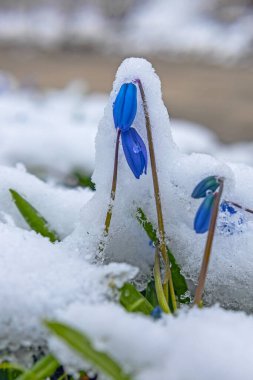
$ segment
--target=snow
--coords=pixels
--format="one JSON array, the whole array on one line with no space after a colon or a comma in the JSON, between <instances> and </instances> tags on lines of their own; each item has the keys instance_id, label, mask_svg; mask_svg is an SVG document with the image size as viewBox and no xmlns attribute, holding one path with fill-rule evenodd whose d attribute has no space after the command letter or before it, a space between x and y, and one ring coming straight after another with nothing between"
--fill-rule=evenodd
<instances>
[{"instance_id":1,"label":"snow","mask_svg":"<svg viewBox=\"0 0 253 380\"><path fill-rule=\"evenodd\" d=\"M18 87L14 79L3 72L0 76L0 136L2 144L0 152L0 164L14 166L21 161L30 172L47 176L57 182L63 182L67 176L76 170L80 170L88 175L93 172L95 165L95 138L99 121L102 117L107 98L106 94L92 94L86 91L85 84L79 81L71 83L63 90L53 90L42 92L35 88L24 86ZM222 144L214 133L195 123L183 120L173 119L171 124L173 139L182 151L186 153L198 152L210 154L225 161L238 162L253 165L253 142L244 142L227 145Z\"/></svg>"},{"instance_id":2,"label":"snow","mask_svg":"<svg viewBox=\"0 0 253 380\"><path fill-rule=\"evenodd\" d=\"M40 322L45 318L56 319L73 324L85 331L98 349L105 349L127 369L134 372L133 380L152 378L179 380L186 378L192 380L215 378L230 379L252 379L252 317L243 313L226 311L216 306L201 310L182 310L174 317L164 316L159 322L143 316L127 314L118 304L116 288L133 277L138 286L144 287L152 272L154 250L135 216L137 208L141 207L156 227L156 214L150 165L147 174L136 180L129 169L120 144L118 182L110 232L103 252L98 252L110 195L116 134L112 113L112 105L123 82L140 79L145 92L152 128L167 241L193 290L197 280L205 243L206 235L196 235L193 229L194 214L199 206L199 201L191 198L192 189L203 178L210 175L225 176L224 199L240 203L244 207L253 208L253 168L243 163L226 162L218 157L231 149L223 147L215 137L198 126L176 121L172 132L168 113L162 101L160 81L150 63L142 59L132 58L124 61L117 72L113 88L103 112L105 97L85 93L75 85L62 91L42 94L35 90L12 89L12 85L5 83L1 96L0 122L3 150L0 155L0 308L0 352L21 362L30 362L32 355L40 346L46 352L48 348L48 335ZM253 234L253 217L241 211L231 216L220 213L219 226L215 238L204 299L207 306L217 303L226 308L252 312L253 262L252 254ZM46 218L52 228L56 230L63 240L54 244L29 229L11 200L10 187L19 192ZM96 184L96 193L86 189L69 189L56 184L53 180L44 182L28 172L35 164L46 167L53 177L54 170L67 174L78 166L90 172L95 168L92 178ZM63 363L78 369L84 364L73 358L64 347L54 339L50 339L50 347ZM133 124L148 148L141 98L138 90L138 112ZM243 228L236 228L233 234L225 233L221 223L237 223L241 217L244 221ZM187 139L186 133L191 133L197 138ZM175 144L174 139L181 145L186 154ZM97 118L102 118L96 129ZM39 145L43 135L44 146ZM205 154L208 150L216 156ZM22 144L22 151L16 148Z\"/></svg>"},{"instance_id":3,"label":"snow","mask_svg":"<svg viewBox=\"0 0 253 380\"><path fill-rule=\"evenodd\" d=\"M0 164L14 165L18 162L22 162L32 170L44 170L60 178L75 169L83 168L85 163L84 171L88 174L92 173L94 162L94 141L96 133L96 125L103 110L105 96L97 94L85 95L84 88L80 82L71 84L62 91L52 91L45 94L32 89L14 89L7 83L0 94L0 133L2 144L0 155Z\"/></svg>"},{"instance_id":4,"label":"snow","mask_svg":"<svg viewBox=\"0 0 253 380\"><path fill-rule=\"evenodd\" d=\"M192 190L199 181L209 175L218 175L225 178L224 200L243 201L243 205L252 208L253 168L229 164L204 154L194 153L190 155L183 155L173 143L168 115L161 98L160 82L148 61L133 58L124 61L118 71L111 95L98 129L96 140L96 159L93 177L97 190L93 198L82 209L81 218L77 227L65 242L89 255L97 250L97 245L102 236L104 222L109 200L116 134L112 117L112 104L122 83L139 78L143 84L149 110L158 169L166 235L173 252L185 275L194 285L197 281L205 242L206 235L196 235L192 226L195 213L200 202L190 198ZM149 246L148 239L135 218L137 207L141 207L156 227L156 215L150 166L148 166L148 173L137 180L133 177L120 148L117 191L108 241L101 259L106 261L122 261L140 267L139 287L145 286L145 275L149 277L153 259L153 248ZM252 277L253 264L251 248L253 242L252 231L252 218L245 219L245 228L242 234L237 231L233 236L227 236L220 230L215 239L212 259L206 289L206 303L211 304L218 300L225 307L249 310L253 309L252 300L247 288L253 286ZM139 97L137 115L133 125L147 145L144 117ZM243 192L243 200L240 189L246 186L247 190ZM88 238L83 238L85 230ZM240 219L240 212L236 217Z\"/></svg>"},{"instance_id":5,"label":"snow","mask_svg":"<svg viewBox=\"0 0 253 380\"><path fill-rule=\"evenodd\" d=\"M64 189L60 187L55 187L40 180L34 176L26 172L23 166L19 164L18 168L11 168L0 166L0 180L1 184L0 193L0 220L5 222L6 218L11 219L16 226L28 229L26 222L20 214L12 199L9 189L13 189L21 195L38 210L41 215L47 220L49 224L56 232L62 238L68 235L72 232L79 217L80 210L87 201L92 198L93 192L88 189Z\"/></svg>"},{"instance_id":6,"label":"snow","mask_svg":"<svg viewBox=\"0 0 253 380\"><path fill-rule=\"evenodd\" d=\"M10 351L15 360L23 361L31 361L33 353L31 347L37 348L41 345L45 350L47 334L41 323L43 318L53 318L63 313L68 306L78 301L82 304L104 303L109 298L114 298L112 283L119 287L128 279L135 275L137 271L124 264L111 264L107 266L95 266L88 263L75 251L67 251L62 243L53 244L33 231L25 231L12 225L0 223L1 238L0 243L0 258L1 262L0 275L0 302L1 308L0 327L0 351L3 358ZM26 348L30 348L30 352L26 353Z\"/></svg>"},{"instance_id":7,"label":"snow","mask_svg":"<svg viewBox=\"0 0 253 380\"><path fill-rule=\"evenodd\" d=\"M253 368L252 359L253 350L252 345L252 338L253 318L242 313L221 310L218 306L203 310L193 309L187 312L182 311L175 317L165 316L159 321L154 321L150 318L139 315L126 313L116 305L106 305L82 306L78 303L69 308L64 316L59 316L57 319L83 331L92 341L96 350L108 352L127 371L133 374L133 380L143 380L149 378L158 378L162 380L180 380L186 378L190 380L213 380L214 378L226 380L236 380L240 378L251 380ZM50 341L50 347L58 358L64 363L75 369L85 368L89 369L89 365L71 353L69 349L53 337Z\"/></svg>"},{"instance_id":8,"label":"snow","mask_svg":"<svg viewBox=\"0 0 253 380\"><path fill-rule=\"evenodd\" d=\"M253 32L252 28L253 16L252 8L246 4L228 4L222 8L222 3L215 0L159 0L155 1L146 0L141 2L121 2L117 7L115 2L108 1L96 2L88 1L71 6L67 5L65 9L63 4L54 2L52 6L39 3L32 7L2 7L0 11L0 41L7 43L29 44L48 49L66 45L81 45L114 52L146 54L160 52L173 56L179 54L188 54L200 56L207 56L217 61L230 64L238 59L252 54L252 45Z\"/></svg>"}]
</instances>

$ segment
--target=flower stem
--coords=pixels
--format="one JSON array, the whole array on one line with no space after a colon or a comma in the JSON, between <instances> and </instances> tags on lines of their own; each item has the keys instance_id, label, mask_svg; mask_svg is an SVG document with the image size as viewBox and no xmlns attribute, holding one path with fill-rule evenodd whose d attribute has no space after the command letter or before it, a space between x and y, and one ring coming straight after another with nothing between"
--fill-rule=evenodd
<instances>
[{"instance_id":1,"label":"flower stem","mask_svg":"<svg viewBox=\"0 0 253 380\"><path fill-rule=\"evenodd\" d=\"M235 202L229 201L225 201L233 205L238 208L243 210L249 213L252 213L253 215L253 210L249 209L250 208L245 208L239 204Z\"/></svg>"},{"instance_id":2,"label":"flower stem","mask_svg":"<svg viewBox=\"0 0 253 380\"><path fill-rule=\"evenodd\" d=\"M149 146L149 150L151 166L153 181L154 192L156 205L158 226L159 234L159 241L160 243L159 248L162 255L165 266L166 272L164 286L163 285L165 295L169 294L168 293L168 283L169 285L169 289L173 310L176 311L177 307L176 299L174 289L170 267L169 259L167 253L166 245L165 240L165 235L163 218L159 186L156 163L153 141L151 126L149 115L148 108L144 91L141 81L138 78L136 81L139 87L142 100L146 124L147 136Z\"/></svg>"},{"instance_id":3,"label":"flower stem","mask_svg":"<svg viewBox=\"0 0 253 380\"><path fill-rule=\"evenodd\" d=\"M115 199L116 189L117 184L118 164L118 160L119 146L121 130L119 129L118 128L117 135L115 148L115 152L114 165L113 174L111 190L110 200L106 216L104 230L103 234L103 238L107 237L109 233L110 226L112 215L113 204ZM104 242L100 242L99 248L100 252L103 250L104 246Z\"/></svg>"},{"instance_id":4,"label":"flower stem","mask_svg":"<svg viewBox=\"0 0 253 380\"><path fill-rule=\"evenodd\" d=\"M200 308L202 304L202 296L204 289L207 273L210 258L212 247L215 231L217 218L218 216L220 202L223 190L224 184L224 183L223 179L219 179L220 185L218 193L215 195L215 199L212 213L211 218L210 225L207 238L206 243L203 259L200 273L195 295L194 304L198 305Z\"/></svg>"},{"instance_id":5,"label":"flower stem","mask_svg":"<svg viewBox=\"0 0 253 380\"><path fill-rule=\"evenodd\" d=\"M164 293L162 282L161 280L160 263L159 251L156 247L155 258L154 271L155 287L158 301L159 305L161 308L165 313L169 314L171 313L166 297Z\"/></svg>"}]
</instances>

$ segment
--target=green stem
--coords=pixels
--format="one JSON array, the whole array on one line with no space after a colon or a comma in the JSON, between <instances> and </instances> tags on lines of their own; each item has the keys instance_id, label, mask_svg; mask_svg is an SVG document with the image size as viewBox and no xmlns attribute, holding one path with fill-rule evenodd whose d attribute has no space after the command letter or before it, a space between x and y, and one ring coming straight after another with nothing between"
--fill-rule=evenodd
<instances>
[{"instance_id":1,"label":"green stem","mask_svg":"<svg viewBox=\"0 0 253 380\"><path fill-rule=\"evenodd\" d=\"M210 225L207 238L206 243L203 259L200 273L195 295L194 304L195 304L201 307L202 303L202 295L204 290L207 273L212 247L215 231L216 225L219 209L220 202L223 190L224 184L224 183L223 179L220 179L220 187L215 199L212 213L211 218Z\"/></svg>"},{"instance_id":2,"label":"green stem","mask_svg":"<svg viewBox=\"0 0 253 380\"><path fill-rule=\"evenodd\" d=\"M113 204L115 199L117 182L118 166L118 162L119 146L121 130L119 129L118 128L117 135L115 148L115 152L114 165L113 174L111 190L110 200L105 220L104 232L103 233L103 238L105 238L108 236L109 232L112 215ZM99 251L101 252L104 248L104 241L101 241L99 247Z\"/></svg>"},{"instance_id":3,"label":"green stem","mask_svg":"<svg viewBox=\"0 0 253 380\"><path fill-rule=\"evenodd\" d=\"M138 78L136 81L139 87L142 100L146 124L147 136L149 146L149 150L151 166L153 181L154 192L156 205L158 226L159 234L159 241L160 243L159 248L162 255L165 266L166 272L165 278L164 289L165 294L168 294L168 283L169 285L169 289L173 310L175 311L177 310L177 306L172 277L170 267L169 259L167 253L166 245L165 240L165 234L163 218L161 202L159 186L157 171L153 140L150 120L149 115L148 108L144 91L141 81Z\"/></svg>"},{"instance_id":4,"label":"green stem","mask_svg":"<svg viewBox=\"0 0 253 380\"><path fill-rule=\"evenodd\" d=\"M164 312L168 314L172 314L171 313L166 297L166 296L164 293L163 285L161 280L160 263L159 251L157 247L156 250L155 255L154 272L154 276L155 286L157 298L159 305Z\"/></svg>"}]
</instances>

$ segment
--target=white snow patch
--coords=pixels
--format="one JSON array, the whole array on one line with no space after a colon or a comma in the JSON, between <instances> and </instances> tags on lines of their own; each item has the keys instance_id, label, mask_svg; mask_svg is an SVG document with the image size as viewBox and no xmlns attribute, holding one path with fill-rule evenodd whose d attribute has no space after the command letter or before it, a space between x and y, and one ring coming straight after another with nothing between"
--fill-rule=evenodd
<instances>
[{"instance_id":1,"label":"white snow patch","mask_svg":"<svg viewBox=\"0 0 253 380\"><path fill-rule=\"evenodd\" d=\"M159 321L154 321L150 318L139 315L129 314L116 305L107 305L81 306L77 304L70 307L64 316L59 315L57 319L83 331L91 340L96 349L110 354L124 369L132 374L133 380L141 380L155 378L162 380L179 380L183 379L194 380L211 380L215 379L234 380L241 378L245 380L251 380L253 368L252 359L253 352L252 341L253 318L242 313L226 311L216 307L201 310L193 309L187 312L182 311L175 317L164 317ZM65 364L76 369L90 368L88 364L83 361L56 338L51 338L50 347L58 358Z\"/></svg>"}]
</instances>

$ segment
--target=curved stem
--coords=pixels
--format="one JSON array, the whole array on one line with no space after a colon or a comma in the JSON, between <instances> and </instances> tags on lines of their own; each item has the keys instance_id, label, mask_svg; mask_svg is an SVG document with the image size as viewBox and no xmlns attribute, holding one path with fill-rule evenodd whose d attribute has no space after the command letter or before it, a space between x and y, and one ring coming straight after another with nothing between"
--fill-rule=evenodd
<instances>
[{"instance_id":1,"label":"curved stem","mask_svg":"<svg viewBox=\"0 0 253 380\"><path fill-rule=\"evenodd\" d=\"M221 197L223 191L224 183L223 179L220 179L220 185L218 193L216 195L213 208L210 225L207 238L206 243L203 259L200 273L195 295L194 304L195 304L201 307L202 303L201 301L206 279L208 267L209 264L212 247L215 231L217 218L218 216L219 208Z\"/></svg>"},{"instance_id":2,"label":"curved stem","mask_svg":"<svg viewBox=\"0 0 253 380\"><path fill-rule=\"evenodd\" d=\"M174 311L177 309L177 305L176 300L172 278L170 267L169 259L167 253L166 245L165 240L165 235L163 218L159 186L156 163L153 141L151 126L149 115L148 108L144 91L141 81L138 78L136 81L139 87L142 100L146 124L147 136L149 146L149 150L151 166L153 181L154 192L156 205L158 226L159 234L159 240L160 244L159 248L163 258L165 264L166 272L165 278L164 289L165 294L168 293L167 288L167 283L169 284L169 288L172 304Z\"/></svg>"},{"instance_id":3,"label":"curved stem","mask_svg":"<svg viewBox=\"0 0 253 380\"><path fill-rule=\"evenodd\" d=\"M115 152L114 165L112 182L110 200L105 220L104 232L103 233L103 238L107 237L109 233L110 226L112 215L113 204L115 199L116 189L117 184L118 164L118 160L119 146L121 130L119 128L117 131L117 135L115 148ZM104 242L100 242L99 249L100 253L104 248Z\"/></svg>"}]
</instances>

